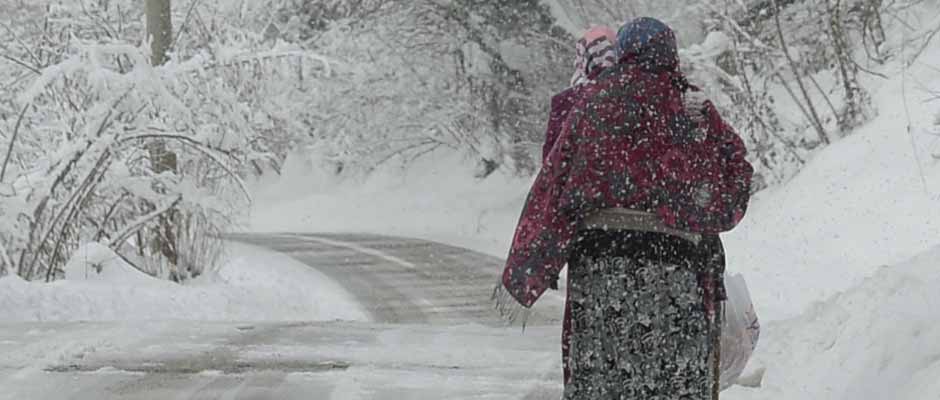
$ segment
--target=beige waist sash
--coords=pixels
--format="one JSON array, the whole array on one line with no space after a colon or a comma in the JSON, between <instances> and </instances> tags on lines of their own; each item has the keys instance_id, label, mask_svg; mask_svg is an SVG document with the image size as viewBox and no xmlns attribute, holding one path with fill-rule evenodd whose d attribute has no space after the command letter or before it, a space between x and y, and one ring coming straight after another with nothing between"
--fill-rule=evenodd
<instances>
[{"instance_id":1,"label":"beige waist sash","mask_svg":"<svg viewBox=\"0 0 940 400\"><path fill-rule=\"evenodd\" d=\"M582 230L590 229L611 230L632 230L636 231L660 233L679 237L692 242L698 244L701 239L701 235L695 233L683 231L671 228L664 224L659 217L651 213L620 208L613 208L600 210L590 215L584 219L580 228Z\"/></svg>"}]
</instances>

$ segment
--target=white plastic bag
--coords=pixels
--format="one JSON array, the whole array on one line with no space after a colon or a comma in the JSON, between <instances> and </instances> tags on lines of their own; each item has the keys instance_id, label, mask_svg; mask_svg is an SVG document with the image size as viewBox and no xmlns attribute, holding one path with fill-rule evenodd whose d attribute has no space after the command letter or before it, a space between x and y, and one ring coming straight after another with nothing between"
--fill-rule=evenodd
<instances>
[{"instance_id":1,"label":"white plastic bag","mask_svg":"<svg viewBox=\"0 0 940 400\"><path fill-rule=\"evenodd\" d=\"M760 331L760 325L744 278L739 273L725 277L725 283L728 300L723 303L724 318L720 346L720 389L724 390L734 384L742 373L757 344Z\"/></svg>"}]
</instances>

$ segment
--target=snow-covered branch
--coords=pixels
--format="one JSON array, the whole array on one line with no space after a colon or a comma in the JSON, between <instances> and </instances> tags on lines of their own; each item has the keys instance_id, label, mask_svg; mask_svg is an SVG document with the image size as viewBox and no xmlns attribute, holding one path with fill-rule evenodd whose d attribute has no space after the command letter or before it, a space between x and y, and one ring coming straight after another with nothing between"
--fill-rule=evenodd
<instances>
[{"instance_id":1,"label":"snow-covered branch","mask_svg":"<svg viewBox=\"0 0 940 400\"><path fill-rule=\"evenodd\" d=\"M245 182L234 169L218 156L217 152L212 147L183 134L163 133L145 133L122 137L119 141L121 143L142 140L154 139L171 140L180 142L200 152L225 171L230 178L239 186L249 205L253 203L252 195Z\"/></svg>"},{"instance_id":2,"label":"snow-covered branch","mask_svg":"<svg viewBox=\"0 0 940 400\"><path fill-rule=\"evenodd\" d=\"M183 200L182 195L178 195L175 200L166 203L150 213L142 216L130 223L105 243L109 247L116 251L132 236L156 219L174 210Z\"/></svg>"},{"instance_id":3,"label":"snow-covered branch","mask_svg":"<svg viewBox=\"0 0 940 400\"><path fill-rule=\"evenodd\" d=\"M19 135L22 124L23 118L29 106L28 105L23 107L19 115L10 140L2 165L0 168L0 182L4 182L8 166L13 154L17 139Z\"/></svg>"}]
</instances>

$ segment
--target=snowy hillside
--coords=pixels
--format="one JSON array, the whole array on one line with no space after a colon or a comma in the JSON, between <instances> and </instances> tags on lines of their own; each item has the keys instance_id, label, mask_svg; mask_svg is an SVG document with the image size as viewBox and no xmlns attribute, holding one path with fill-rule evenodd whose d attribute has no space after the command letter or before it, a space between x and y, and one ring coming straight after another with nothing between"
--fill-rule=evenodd
<instances>
[{"instance_id":1,"label":"snowy hillside","mask_svg":"<svg viewBox=\"0 0 940 400\"><path fill-rule=\"evenodd\" d=\"M936 156L940 150L936 136L940 131L934 120L940 110L940 102L931 102L927 89L940 87L940 74L933 65L940 65L940 47L935 42L928 54L908 70L906 79L896 65L892 80L881 81L874 97L879 111L878 117L838 143L816 154L804 170L786 185L758 194L744 223L726 238L731 268L741 268L750 274L756 300L769 316L788 318L812 302L853 286L882 266L897 264L940 245L940 209L936 206L940 196L940 165ZM901 85L907 85L905 99ZM911 134L906 131L910 122Z\"/></svg>"}]
</instances>

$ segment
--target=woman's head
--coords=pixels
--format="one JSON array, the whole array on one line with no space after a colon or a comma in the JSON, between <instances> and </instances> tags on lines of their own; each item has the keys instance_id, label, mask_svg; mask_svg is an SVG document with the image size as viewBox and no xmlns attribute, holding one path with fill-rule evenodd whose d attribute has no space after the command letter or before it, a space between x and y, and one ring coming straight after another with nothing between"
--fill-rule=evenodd
<instances>
[{"instance_id":1,"label":"woman's head","mask_svg":"<svg viewBox=\"0 0 940 400\"><path fill-rule=\"evenodd\" d=\"M648 71L655 72L676 71L679 67L679 60L675 34L664 22L648 17L643 17L628 22L621 27L617 35L617 45L619 62L635 64Z\"/></svg>"},{"instance_id":2,"label":"woman's head","mask_svg":"<svg viewBox=\"0 0 940 400\"><path fill-rule=\"evenodd\" d=\"M575 72L571 81L571 86L582 84L588 82L600 72L616 63L616 50L614 44L616 41L616 35L611 28L604 26L598 26L588 30L577 43L576 50Z\"/></svg>"}]
</instances>

